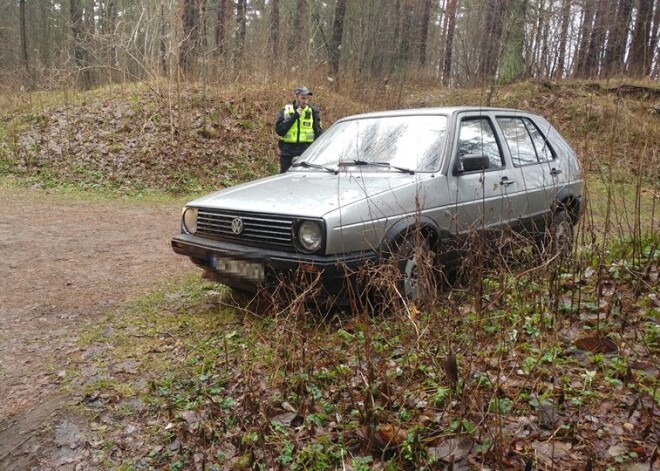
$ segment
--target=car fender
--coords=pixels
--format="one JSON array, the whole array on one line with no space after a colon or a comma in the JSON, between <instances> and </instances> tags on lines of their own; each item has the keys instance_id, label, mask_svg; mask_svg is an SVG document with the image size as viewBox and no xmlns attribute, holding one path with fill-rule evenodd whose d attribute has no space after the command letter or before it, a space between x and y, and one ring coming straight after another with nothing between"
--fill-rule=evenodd
<instances>
[{"instance_id":1,"label":"car fender","mask_svg":"<svg viewBox=\"0 0 660 471\"><path fill-rule=\"evenodd\" d=\"M558 211L567 210L574 223L583 212L583 203L581 195L576 195L571 187L565 186L559 190L553 203L552 208L552 215L557 214Z\"/></svg>"},{"instance_id":2,"label":"car fender","mask_svg":"<svg viewBox=\"0 0 660 471\"><path fill-rule=\"evenodd\" d=\"M379 247L379 252L382 254L390 252L394 243L406 235L411 233L416 230L421 230L425 237L429 237L429 241L434 249L438 242L440 234L440 230L434 220L427 216L423 215L415 214L400 219L393 224L387 231Z\"/></svg>"}]
</instances>

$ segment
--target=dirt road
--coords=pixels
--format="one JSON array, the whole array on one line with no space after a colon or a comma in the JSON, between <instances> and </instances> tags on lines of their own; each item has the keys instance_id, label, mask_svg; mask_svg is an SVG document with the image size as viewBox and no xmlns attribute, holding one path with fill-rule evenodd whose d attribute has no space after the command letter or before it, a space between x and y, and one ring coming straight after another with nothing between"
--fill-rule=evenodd
<instances>
[{"instance_id":1,"label":"dirt road","mask_svg":"<svg viewBox=\"0 0 660 471\"><path fill-rule=\"evenodd\" d=\"M193 270L192 264L171 252L168 239L176 232L180 206L134 202L86 201L79 197L50 194L41 190L0 187L0 469L76 469L75 462L60 450L76 432L69 422L62 422L62 411L75 400L62 392L62 383L66 381L67 369L79 353L78 337L112 308L151 289L163 279Z\"/></svg>"}]
</instances>

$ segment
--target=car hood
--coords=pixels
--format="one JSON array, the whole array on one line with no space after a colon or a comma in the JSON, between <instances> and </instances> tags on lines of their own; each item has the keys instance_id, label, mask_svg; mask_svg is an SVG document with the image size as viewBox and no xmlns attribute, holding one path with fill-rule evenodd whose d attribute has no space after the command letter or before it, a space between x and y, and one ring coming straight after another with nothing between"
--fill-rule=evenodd
<instances>
[{"instance_id":1,"label":"car hood","mask_svg":"<svg viewBox=\"0 0 660 471\"><path fill-rule=\"evenodd\" d=\"M364 200L416 181L416 177L407 174L388 172L360 173L341 173L337 175L318 172L290 172L245 183L213 193L190 202L188 206L194 206L241 211L291 215L307 217L321 217L330 212Z\"/></svg>"}]
</instances>

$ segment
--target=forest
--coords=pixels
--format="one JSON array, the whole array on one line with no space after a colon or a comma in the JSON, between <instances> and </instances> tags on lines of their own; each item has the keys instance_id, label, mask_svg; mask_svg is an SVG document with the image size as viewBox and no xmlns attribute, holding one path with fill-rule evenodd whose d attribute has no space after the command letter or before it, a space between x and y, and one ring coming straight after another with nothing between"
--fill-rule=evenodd
<instances>
[{"instance_id":1,"label":"forest","mask_svg":"<svg viewBox=\"0 0 660 471\"><path fill-rule=\"evenodd\" d=\"M526 79L607 78L622 77L659 79L660 73L660 1L651 0L309 0L1 0L0 5L0 78L3 86L25 89L48 89L75 86L87 89L106 84L153 79L157 77L214 82L239 81L251 76L266 77L308 76L325 77L337 87L348 82L370 81L382 88L409 81L424 81L451 87L473 87L512 83Z\"/></svg>"}]
</instances>

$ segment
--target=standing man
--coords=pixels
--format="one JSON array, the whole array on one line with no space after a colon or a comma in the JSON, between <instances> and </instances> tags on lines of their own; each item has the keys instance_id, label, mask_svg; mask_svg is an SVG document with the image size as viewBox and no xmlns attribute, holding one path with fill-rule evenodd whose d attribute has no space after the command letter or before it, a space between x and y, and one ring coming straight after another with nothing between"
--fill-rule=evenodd
<instances>
[{"instance_id":1,"label":"standing man","mask_svg":"<svg viewBox=\"0 0 660 471\"><path fill-rule=\"evenodd\" d=\"M320 111L318 107L310 105L310 98L313 94L306 86L300 86L294 90L294 101L285 105L279 112L275 126L276 133L280 136L279 142L280 156L280 173L286 172L292 163L293 159L301 155L315 139L319 137L323 131L321 127L320 116Z\"/></svg>"}]
</instances>

